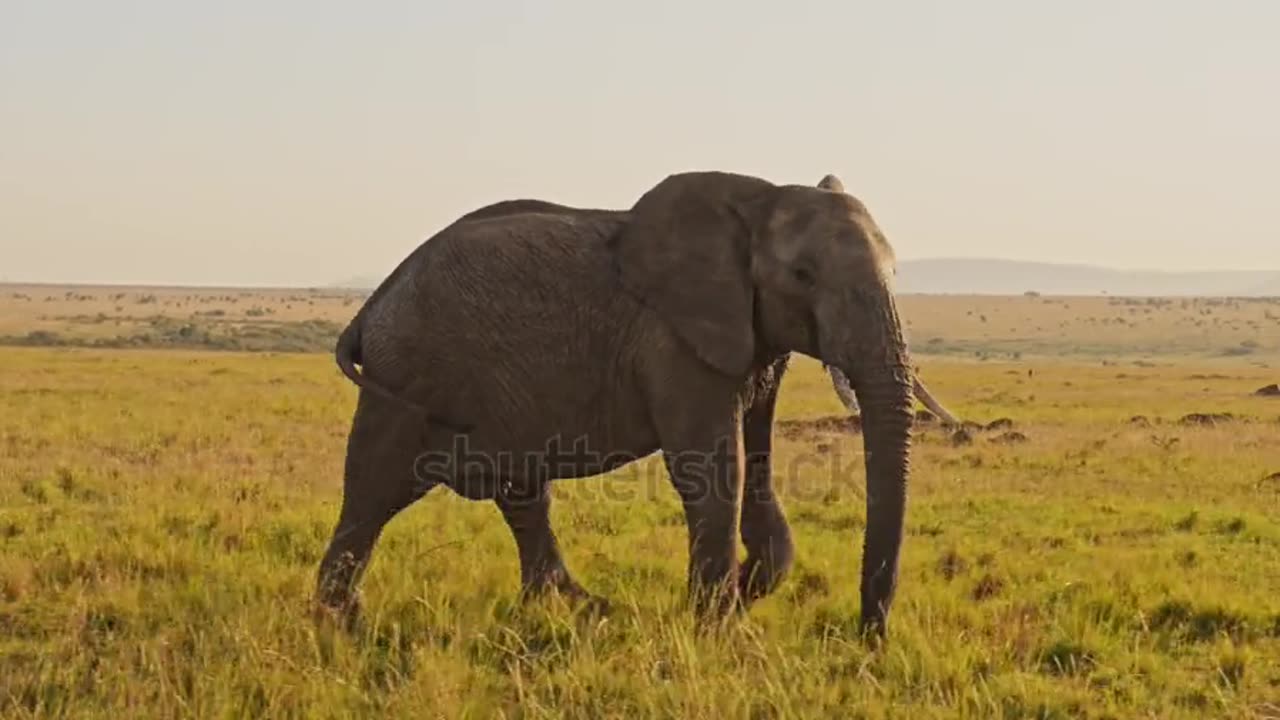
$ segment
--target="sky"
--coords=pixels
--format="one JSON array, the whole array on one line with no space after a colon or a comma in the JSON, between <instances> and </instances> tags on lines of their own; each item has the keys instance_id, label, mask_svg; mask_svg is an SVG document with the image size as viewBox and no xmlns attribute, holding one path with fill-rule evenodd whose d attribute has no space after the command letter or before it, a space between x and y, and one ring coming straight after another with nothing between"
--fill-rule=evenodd
<instances>
[{"instance_id":1,"label":"sky","mask_svg":"<svg viewBox=\"0 0 1280 720\"><path fill-rule=\"evenodd\" d=\"M824 2L735 0L611 2L498 0L358 3L299 0L248 2L0 0L0 281L309 286L384 275L409 251L462 213L494 201L523 196L591 207L625 207L669 173L727 169L782 183L812 183L833 172L868 206L901 258L993 257L1166 270L1280 269L1280 8L1274 0L1157 0Z\"/></svg>"}]
</instances>

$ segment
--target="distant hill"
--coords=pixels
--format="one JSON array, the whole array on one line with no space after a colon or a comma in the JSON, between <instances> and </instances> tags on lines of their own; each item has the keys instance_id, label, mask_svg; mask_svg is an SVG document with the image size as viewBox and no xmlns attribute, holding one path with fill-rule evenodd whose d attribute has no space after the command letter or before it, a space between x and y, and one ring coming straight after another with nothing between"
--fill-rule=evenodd
<instances>
[{"instance_id":1,"label":"distant hill","mask_svg":"<svg viewBox=\"0 0 1280 720\"><path fill-rule=\"evenodd\" d=\"M1280 271L1226 271L1172 272L1120 270L1088 265L1028 262L994 259L940 258L900 261L896 286L898 293L911 294L1018 295L1033 291L1048 295L1182 296L1280 296ZM381 282L382 277L362 276L334 285L341 288L372 289Z\"/></svg>"}]
</instances>

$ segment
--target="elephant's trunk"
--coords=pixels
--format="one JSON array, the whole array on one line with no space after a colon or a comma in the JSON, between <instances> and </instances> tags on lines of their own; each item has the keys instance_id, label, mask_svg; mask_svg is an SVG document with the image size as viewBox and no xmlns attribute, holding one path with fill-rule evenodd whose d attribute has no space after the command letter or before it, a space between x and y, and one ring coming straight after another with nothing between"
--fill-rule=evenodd
<instances>
[{"instance_id":1,"label":"elephant's trunk","mask_svg":"<svg viewBox=\"0 0 1280 720\"><path fill-rule=\"evenodd\" d=\"M903 537L907 486L910 469L910 450L913 419L913 379L908 353L892 297L886 297L875 303L876 311L868 327L873 328L868 347L863 345L860 359L848 364L846 372L852 380L857 400L861 407L867 483L866 500L867 525L865 531L861 588L861 622L863 631L882 636L887 632L887 620L896 586L900 549Z\"/></svg>"}]
</instances>

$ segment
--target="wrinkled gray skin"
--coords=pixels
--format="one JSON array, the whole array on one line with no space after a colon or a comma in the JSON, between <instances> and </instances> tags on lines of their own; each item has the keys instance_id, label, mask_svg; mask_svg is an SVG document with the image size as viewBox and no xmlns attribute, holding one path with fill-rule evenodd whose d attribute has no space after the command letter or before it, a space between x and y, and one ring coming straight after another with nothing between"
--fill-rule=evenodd
<instances>
[{"instance_id":1,"label":"wrinkled gray skin","mask_svg":"<svg viewBox=\"0 0 1280 720\"><path fill-rule=\"evenodd\" d=\"M890 284L894 253L864 206L845 192L717 172L691 172L668 176L625 211L587 210L528 200L500 203L466 215L421 245L375 290L337 342L337 364L361 388L348 441L342 507L332 541L321 563L316 594L324 607L350 616L355 614L355 585L387 520L439 484L464 497L495 500L515 538L525 593L548 591L588 598L566 568L549 521L549 481L599 474L660 450L684 506L689 533L689 592L701 617L713 618L773 591L793 562L790 529L772 488L769 446L777 391L791 351L817 358L848 377L862 411L867 484L861 596L863 631L883 637L895 590L910 463L914 379ZM740 568L736 554L739 537L748 553Z\"/></svg>"}]
</instances>

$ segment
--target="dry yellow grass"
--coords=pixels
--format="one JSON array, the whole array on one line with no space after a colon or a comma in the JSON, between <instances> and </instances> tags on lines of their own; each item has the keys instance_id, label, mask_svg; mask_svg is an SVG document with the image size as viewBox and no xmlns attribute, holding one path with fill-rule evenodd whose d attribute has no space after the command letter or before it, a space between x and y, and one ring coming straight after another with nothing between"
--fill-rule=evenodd
<instances>
[{"instance_id":1,"label":"dry yellow grass","mask_svg":"<svg viewBox=\"0 0 1280 720\"><path fill-rule=\"evenodd\" d=\"M18 334L35 330L68 331L84 330L85 325L96 324L97 316L104 315L112 323L144 320L157 315L175 318L203 317L245 321L266 317L283 322L314 320L345 322L353 314L365 293L340 289L204 288L127 286L0 284L0 334Z\"/></svg>"},{"instance_id":2,"label":"dry yellow grass","mask_svg":"<svg viewBox=\"0 0 1280 720\"><path fill-rule=\"evenodd\" d=\"M864 521L859 438L824 429L840 407L816 363L800 358L782 391L775 470L797 541L798 565L782 589L723 634L697 635L682 604L686 532L675 494L652 460L604 478L559 483L553 517L569 563L587 587L614 600L616 610L601 621L550 604L520 607L514 546L495 508L436 491L390 524L364 585L369 626L349 637L315 625L307 612L315 567L336 517L344 441L355 393L324 354L0 348L7 372L0 377L0 717L836 717L1257 718L1280 715L1280 400L1251 394L1280 375L1268 366L1277 337L1273 325L1247 356L1192 358L1160 351L1143 361L1120 336L1108 355L1009 360L919 355L929 385L963 418L984 423L1008 417L1011 429L974 431L972 444L958 444L942 429L924 425L917 439L902 580L889 647L873 652L855 639L859 537ZM1035 299L906 299L918 346L944 327L958 343L1000 318L1062 309ZM1232 415L1214 425L1182 424L1190 413ZM1222 328L1205 347L1228 346L1241 338ZM1080 306L1117 312L1104 298ZM986 308L987 324L967 315Z\"/></svg>"},{"instance_id":3,"label":"dry yellow grass","mask_svg":"<svg viewBox=\"0 0 1280 720\"><path fill-rule=\"evenodd\" d=\"M1024 356L1070 356L1079 358L1132 357L1195 359L1234 357L1273 360L1280 354L1280 298L1135 298L1071 297L905 296L901 302L916 352L948 355L982 353L1003 358L1016 352Z\"/></svg>"}]
</instances>

